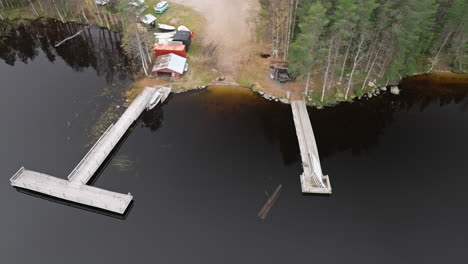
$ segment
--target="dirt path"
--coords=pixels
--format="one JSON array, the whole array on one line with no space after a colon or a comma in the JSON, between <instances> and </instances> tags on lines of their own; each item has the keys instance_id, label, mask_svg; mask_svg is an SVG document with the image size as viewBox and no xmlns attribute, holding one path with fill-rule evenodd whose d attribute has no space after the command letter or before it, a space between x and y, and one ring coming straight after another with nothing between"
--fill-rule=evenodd
<instances>
[{"instance_id":1,"label":"dirt path","mask_svg":"<svg viewBox=\"0 0 468 264\"><path fill-rule=\"evenodd\" d=\"M173 0L174 2L192 7L199 12L204 15L208 23L204 33L203 40L206 45L211 44L216 45L215 59L216 63L216 67L220 74L225 76L227 81L232 81L237 72L238 68L253 49L252 45L255 45L255 19L259 10L258 0Z\"/></svg>"}]
</instances>

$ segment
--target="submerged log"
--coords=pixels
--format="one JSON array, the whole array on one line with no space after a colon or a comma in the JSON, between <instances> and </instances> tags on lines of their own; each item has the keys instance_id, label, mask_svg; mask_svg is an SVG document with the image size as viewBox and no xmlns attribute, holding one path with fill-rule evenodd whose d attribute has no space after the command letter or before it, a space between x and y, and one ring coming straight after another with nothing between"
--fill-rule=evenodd
<instances>
[{"instance_id":1,"label":"submerged log","mask_svg":"<svg viewBox=\"0 0 468 264\"><path fill-rule=\"evenodd\" d=\"M263 220L265 220L269 212L274 205L278 198L282 188L282 186L280 183L273 193L269 198L263 207L258 214L258 217L262 219Z\"/></svg>"}]
</instances>

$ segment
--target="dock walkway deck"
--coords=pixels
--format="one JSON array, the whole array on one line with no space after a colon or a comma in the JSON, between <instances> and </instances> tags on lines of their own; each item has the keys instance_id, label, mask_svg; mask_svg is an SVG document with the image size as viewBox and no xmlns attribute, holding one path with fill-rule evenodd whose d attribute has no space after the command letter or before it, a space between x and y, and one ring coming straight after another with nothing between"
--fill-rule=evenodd
<instances>
[{"instance_id":1,"label":"dock walkway deck","mask_svg":"<svg viewBox=\"0 0 468 264\"><path fill-rule=\"evenodd\" d=\"M131 104L116 123L112 125L108 128L75 168L68 176L68 181L74 181L86 184L98 169L102 163L113 149L136 119L139 117L146 107L157 89L148 87L142 91L138 97Z\"/></svg>"},{"instance_id":2,"label":"dock walkway deck","mask_svg":"<svg viewBox=\"0 0 468 264\"><path fill-rule=\"evenodd\" d=\"M305 103L302 101L291 101L292 112L299 144L304 173L300 175L302 192L307 193L311 193L330 194L332 190L328 176L322 174L321 166L317 147L314 134Z\"/></svg>"},{"instance_id":3,"label":"dock walkway deck","mask_svg":"<svg viewBox=\"0 0 468 264\"><path fill-rule=\"evenodd\" d=\"M63 199L117 213L123 214L133 198L130 193L126 194L117 193L86 185L114 148L128 129L138 118L141 114L149 105L152 101L163 102L167 97L170 92L170 88L162 87L158 88L146 87L125 111L116 124L109 127L69 175L67 180L62 179L41 173L22 168L10 179L11 185L31 190Z\"/></svg>"}]
</instances>

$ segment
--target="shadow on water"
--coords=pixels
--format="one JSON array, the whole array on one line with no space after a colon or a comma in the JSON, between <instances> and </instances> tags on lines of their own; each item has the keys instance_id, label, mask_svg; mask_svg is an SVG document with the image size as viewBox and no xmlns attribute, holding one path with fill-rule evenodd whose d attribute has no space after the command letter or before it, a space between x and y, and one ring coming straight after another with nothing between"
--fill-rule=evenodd
<instances>
[{"instance_id":1,"label":"shadow on water","mask_svg":"<svg viewBox=\"0 0 468 264\"><path fill-rule=\"evenodd\" d=\"M91 212L120 219L125 221L133 206L135 201L133 199L123 214L114 213L106 210L104 210L94 207L81 204L51 196L41 193L26 189L15 187L16 190L20 192L49 201L69 206ZM95 173L86 184L87 185L93 186L112 161L131 133L137 127L141 120L142 114L130 127L127 131L122 137L100 166Z\"/></svg>"},{"instance_id":2,"label":"shadow on water","mask_svg":"<svg viewBox=\"0 0 468 264\"><path fill-rule=\"evenodd\" d=\"M388 91L374 98L357 100L351 103L342 103L336 106L319 110L309 107L308 110L316 138L321 159L326 159L337 153L349 150L356 155L369 151L371 147L379 144L379 140L385 134L385 129L395 122L397 113L407 112L414 108L423 111L433 103L441 106L452 103L461 104L466 111L468 102L463 100L468 96L468 79L466 75L452 74L445 74L441 77L435 74L428 76L421 76L406 78L401 85L401 95L393 95ZM256 108L251 114L256 115L264 136L272 144L278 144L285 165L293 164L300 161L299 148L296 137L290 106L261 99L253 95L251 91L245 88L237 88L217 87L213 86L206 90L194 92L191 96L195 96L206 99L209 103L208 115L226 115L237 112L241 117L243 111L250 111L249 108ZM437 76L438 81L426 80Z\"/></svg>"},{"instance_id":3,"label":"shadow on water","mask_svg":"<svg viewBox=\"0 0 468 264\"><path fill-rule=\"evenodd\" d=\"M327 194L311 193L302 193L302 196L305 197L311 197L318 198L327 199L333 196L331 194Z\"/></svg>"},{"instance_id":4,"label":"shadow on water","mask_svg":"<svg viewBox=\"0 0 468 264\"><path fill-rule=\"evenodd\" d=\"M92 25L86 25L74 23L64 23L51 19L39 19L32 21L27 21L15 26L11 26L10 32L2 32L0 36L0 57L7 65L14 66L19 63L27 64L40 57L45 58L50 62L64 63L76 72L86 72L92 68L98 77L104 77L106 82L105 87L101 87L102 91L97 94L88 102L93 107L89 119L94 123L98 122L103 113L108 113L108 106L110 101L115 104L123 103L122 95L126 90L133 80L133 69L129 59L125 56L121 47L121 34ZM80 35L55 48L56 43L76 33L83 30ZM87 110L80 110L70 122L79 122L80 117L89 114ZM70 80L62 79L58 85L67 86ZM0 21L0 27L5 26L6 21ZM31 75L38 75L38 72L32 72Z\"/></svg>"},{"instance_id":5,"label":"shadow on water","mask_svg":"<svg viewBox=\"0 0 468 264\"><path fill-rule=\"evenodd\" d=\"M135 121L129 128L116 145L108 155L101 165L87 183L87 185L94 185L98 179L105 170L111 163L113 159L119 151L132 132L138 125L139 122L141 118L141 115L140 118Z\"/></svg>"},{"instance_id":6,"label":"shadow on water","mask_svg":"<svg viewBox=\"0 0 468 264\"><path fill-rule=\"evenodd\" d=\"M119 219L122 220L126 220L132 209L134 205L134 200L131 201L126 210L123 214L115 213L105 210L100 209L95 207L85 205L77 203L51 196L45 194L22 188L14 187L18 192L25 194L48 201L63 205L68 206L98 214Z\"/></svg>"},{"instance_id":7,"label":"shadow on water","mask_svg":"<svg viewBox=\"0 0 468 264\"><path fill-rule=\"evenodd\" d=\"M131 191L139 198L123 216L41 195L45 199L128 221L108 221L106 217L48 206L19 195L7 184L0 185L5 213L2 217L1 263L62 263L64 258L74 256L70 249L82 248L97 262L108 262L111 255L115 263L144 262L155 257L162 263L207 263L206 256L213 256L212 263L226 262L226 255L232 263L264 262L273 263L297 263L310 260L309 251L317 261L333 263L400 263L403 258L409 263L418 263L422 256L429 256L433 263L457 263L446 258L466 257L466 206L466 167L463 162L467 154L466 134L467 82L452 81L449 85L436 80L426 81L424 76L403 80L401 93L398 97L387 92L380 96L321 110L309 109L325 173L330 174L334 192L332 196L301 195L299 179L302 168L290 106L265 100L256 96L248 89L231 88L219 89L213 88L170 96L170 103L145 113L131 127L89 182L105 189ZM96 72L102 76L113 76L108 84L119 83L120 65L113 69L123 58L115 58L109 41L118 39L95 27L79 38L93 39L83 52L73 40L56 49L53 44L82 27L46 21L48 28L39 29L20 28L11 39L3 38L12 50L0 47L0 65L21 75L28 74L19 61L35 65L36 76L28 76L32 83L16 85L18 77L10 79L9 101L20 95L28 111L16 113L10 121L8 110L15 106L7 102L2 115L15 129L3 129L1 169L6 181L20 162L32 167L49 169L64 175L83 157L79 151L87 141L84 132L96 122L90 122L104 110L88 106L90 100L97 105L106 105L89 98L102 93L98 90L86 91L81 81L95 77L94 69L87 75L76 72L30 89L41 76L56 77L45 69L56 71L62 56L71 56L62 60L76 71L97 67ZM265 222L260 223L255 215L278 184L283 184L281 195ZM118 153L135 161L129 170L120 170L110 162ZM74 105L49 99L51 92L62 98L73 92L83 97ZM56 114L46 118L30 115L37 109L45 109ZM66 120L83 109L77 124L67 128ZM110 86L111 95L106 102L122 94L123 89ZM77 75L82 76L78 85L65 87L61 84L71 80ZM35 243L45 237L51 241L64 241L51 247L48 243ZM37 137L25 132L37 129ZM439 252L439 259L426 252ZM38 36L51 33L48 39ZM44 59L57 62L43 64ZM73 264L81 259L71 258ZM41 43L49 48L43 50Z\"/></svg>"},{"instance_id":8,"label":"shadow on water","mask_svg":"<svg viewBox=\"0 0 468 264\"><path fill-rule=\"evenodd\" d=\"M368 99L357 100L352 103L345 103L332 107L320 110L308 108L309 113L317 140L320 156L326 158L334 155L335 153L350 150L356 155L368 151L370 147L379 144L379 140L385 132L385 128L389 127L395 120L395 115L401 112L407 112L414 109L420 112L424 111L431 105L443 106L450 104L461 104L462 111L466 111L468 107L468 100L465 100L468 95L468 79L467 75L447 73L442 74L422 75L403 79L400 95L394 95L387 91L383 95Z\"/></svg>"},{"instance_id":9,"label":"shadow on water","mask_svg":"<svg viewBox=\"0 0 468 264\"><path fill-rule=\"evenodd\" d=\"M107 122L117 121L107 119L114 119L119 116L115 106L116 101L122 101L121 96L130 83L132 72L131 65L121 48L121 38L120 34L106 29L91 25L85 25L74 23L63 23L50 19L39 19L34 21L28 21L18 24L14 22L0 21L1 30L0 35L0 59L10 66L18 64L27 64L39 58L45 58L50 62L62 61L76 72L82 72L92 68L97 76L104 76L107 84L99 95L93 97L90 103L94 106L81 109L75 115L76 120L68 120L68 126L85 118L91 119L93 123L105 126ZM104 161L87 184L94 185L100 176L107 168L131 133L143 119L142 125L148 127L155 132L163 123L163 113L160 105L155 109L140 116L131 126ZM56 43L80 31L84 30L81 34L60 46L55 48ZM100 118L104 113L109 113L110 118ZM76 208L89 208L75 203ZM109 108L109 101L113 101ZM11 23L7 28L6 23ZM88 137L93 137L92 132ZM68 85L65 81L62 85ZM82 107L84 103L80 102Z\"/></svg>"},{"instance_id":10,"label":"shadow on water","mask_svg":"<svg viewBox=\"0 0 468 264\"><path fill-rule=\"evenodd\" d=\"M161 104L161 103L149 111L145 111L142 116L142 126L148 128L152 131L154 132L161 128L163 124L164 120L164 105L168 104L172 98L173 97L172 93L166 100L165 102Z\"/></svg>"},{"instance_id":11,"label":"shadow on water","mask_svg":"<svg viewBox=\"0 0 468 264\"><path fill-rule=\"evenodd\" d=\"M95 173L86 184L91 186L94 185L101 175L111 163L114 158L126 141L132 132L141 122L144 127L149 127L152 131L156 131L162 125L163 113L160 104L156 107L148 112L141 115L130 127L122 137ZM135 202L133 199L124 214L113 213L108 211L93 207L73 202L26 189L14 187L20 192L23 193L46 200L88 211L120 219L125 220L129 214ZM148 118L145 121L144 117Z\"/></svg>"},{"instance_id":12,"label":"shadow on water","mask_svg":"<svg viewBox=\"0 0 468 264\"><path fill-rule=\"evenodd\" d=\"M379 139L385 134L385 129L395 123L395 115L401 112L407 112L414 108L423 111L431 104L436 104L441 106L452 103L461 104L465 110L468 103L465 99L468 94L468 81L465 75L445 75L436 82L427 80L427 76L421 76L406 78L401 85L401 95L394 95L387 91L381 95L373 98L357 100L351 103L342 103L336 106L327 108L321 110L308 108L309 113L317 140L320 156L323 160L337 153L349 150L356 155L366 152L372 147L379 144ZM263 136L272 144L277 144L282 155L284 164L289 165L300 161L299 148L296 137L290 106L257 98L249 89L212 86L205 90L189 92L183 96L190 97L196 97L205 102L206 117L209 121L210 116L228 116L233 113L242 116L244 110L255 116L263 132ZM164 119L162 109L159 107L143 116L144 126L152 130L159 128ZM437 74L429 76L433 79ZM253 106L256 111L250 111ZM457 82L451 81L457 78Z\"/></svg>"},{"instance_id":13,"label":"shadow on water","mask_svg":"<svg viewBox=\"0 0 468 264\"><path fill-rule=\"evenodd\" d=\"M162 126L164 115L162 106L168 103L167 99L163 104L159 104L154 108L150 111L144 111L138 118L129 128L109 154L102 164L88 182L87 185L94 185L95 183L101 175L111 163L114 158L126 141L135 128L139 127L140 122L143 127L148 127L151 131L155 132ZM170 99L170 97L167 98Z\"/></svg>"},{"instance_id":14,"label":"shadow on water","mask_svg":"<svg viewBox=\"0 0 468 264\"><path fill-rule=\"evenodd\" d=\"M1 38L0 49L0 59L4 60L6 64L13 66L19 61L25 64L35 59L39 54L39 50L43 51L50 62L54 62L58 55L70 67L76 71L81 71L86 68L91 67L96 70L98 76L105 75L108 82L122 81L128 79L130 68L129 60L126 56L122 56L123 52L120 46L121 37L119 33L113 32L104 28L74 23L61 23L52 19L40 19L28 22L18 27L12 28L11 33ZM68 37L74 34L83 29L81 34L62 45L55 47L55 44ZM0 22L0 26L5 22Z\"/></svg>"}]
</instances>

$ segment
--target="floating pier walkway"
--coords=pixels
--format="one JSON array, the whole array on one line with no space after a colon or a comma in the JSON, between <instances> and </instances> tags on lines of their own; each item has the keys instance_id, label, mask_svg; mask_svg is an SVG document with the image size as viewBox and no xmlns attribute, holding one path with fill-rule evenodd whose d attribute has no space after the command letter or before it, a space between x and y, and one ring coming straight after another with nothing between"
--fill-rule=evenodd
<instances>
[{"instance_id":1,"label":"floating pier walkway","mask_svg":"<svg viewBox=\"0 0 468 264\"><path fill-rule=\"evenodd\" d=\"M324 175L323 176L318 152L314 135L306 106L304 101L291 101L291 106L297 135L299 144L303 168L303 173L300 175L302 192L305 193L331 194L332 190L328 175Z\"/></svg>"},{"instance_id":2,"label":"floating pier walkway","mask_svg":"<svg viewBox=\"0 0 468 264\"><path fill-rule=\"evenodd\" d=\"M66 180L41 173L22 168L10 179L11 185L27 189L66 200L118 213L123 214L134 197L130 193L126 194L118 193L86 185L106 159L109 154L114 148L128 129L138 118L145 109L150 109L160 102L164 102L172 89L165 87L146 87L131 104L116 123L110 126L68 176L68 180Z\"/></svg>"}]
</instances>

